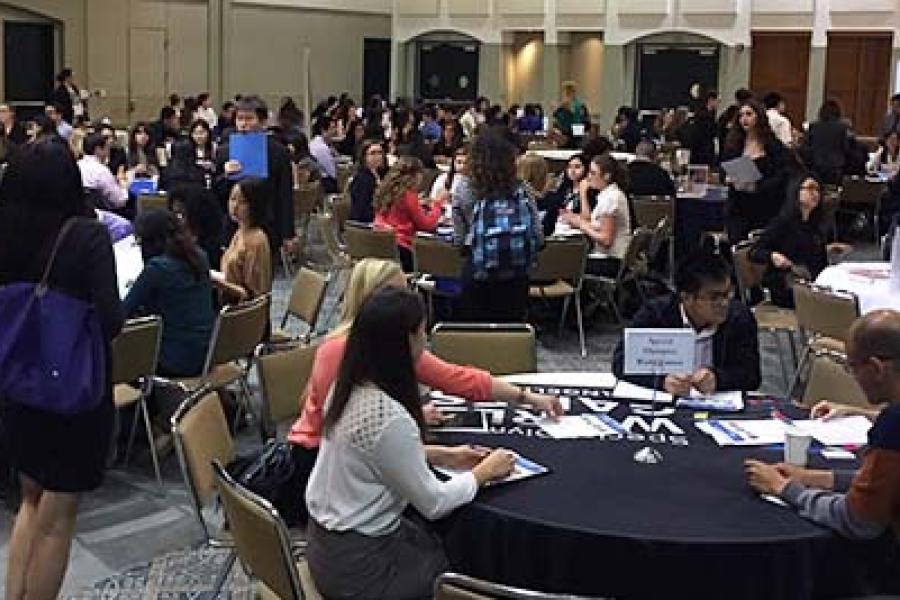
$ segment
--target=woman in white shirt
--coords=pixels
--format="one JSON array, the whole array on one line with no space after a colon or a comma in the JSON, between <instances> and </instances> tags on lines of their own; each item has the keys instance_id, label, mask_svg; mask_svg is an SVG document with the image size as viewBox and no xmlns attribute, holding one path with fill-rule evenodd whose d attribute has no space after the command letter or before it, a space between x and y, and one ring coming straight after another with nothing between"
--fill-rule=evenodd
<instances>
[{"instance_id":1,"label":"woman in white shirt","mask_svg":"<svg viewBox=\"0 0 900 600\"><path fill-rule=\"evenodd\" d=\"M442 190L446 190L452 194L456 193L456 188L460 180L459 176L464 174L466 165L469 148L468 144L463 144L456 149L450 166L449 171L440 173L434 181L431 191L430 198L437 198Z\"/></svg>"},{"instance_id":2,"label":"woman in white shirt","mask_svg":"<svg viewBox=\"0 0 900 600\"><path fill-rule=\"evenodd\" d=\"M439 540L421 524L403 515L410 503L425 519L438 519L473 499L479 487L512 471L515 456L507 450L493 450L470 469L441 482L428 468L422 440L423 417L413 365L425 347L425 313L419 296L406 290L387 288L369 297L361 307L353 323L337 379L326 404L322 442L306 491L309 519L307 559L315 584L324 597L354 599L406 599L431 597L435 579L448 566Z\"/></svg>"},{"instance_id":3,"label":"woman in white shirt","mask_svg":"<svg viewBox=\"0 0 900 600\"><path fill-rule=\"evenodd\" d=\"M569 211L561 211L560 218L573 227L579 229L594 242L594 250L587 263L586 272L596 275L611 277L616 277L631 237L632 227L627 198L618 183L621 173L619 165L608 153L595 157L591 162L588 176L580 183L579 190L581 197L579 214ZM596 203L592 210L587 199L591 189L597 191Z\"/></svg>"}]
</instances>

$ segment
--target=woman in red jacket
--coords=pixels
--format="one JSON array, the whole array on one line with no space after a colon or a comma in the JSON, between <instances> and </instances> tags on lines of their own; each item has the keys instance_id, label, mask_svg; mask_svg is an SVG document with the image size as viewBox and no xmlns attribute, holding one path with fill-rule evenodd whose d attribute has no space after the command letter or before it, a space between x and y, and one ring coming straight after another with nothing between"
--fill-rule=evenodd
<instances>
[{"instance_id":1,"label":"woman in red jacket","mask_svg":"<svg viewBox=\"0 0 900 600\"><path fill-rule=\"evenodd\" d=\"M377 188L374 197L375 218L374 227L392 229L395 233L397 246L404 272L413 272L412 241L417 231L433 232L437 228L443 206L449 201L449 192L443 190L438 197L429 201L427 210L423 209L418 196L418 192L423 174L423 165L417 157L401 156Z\"/></svg>"}]
</instances>

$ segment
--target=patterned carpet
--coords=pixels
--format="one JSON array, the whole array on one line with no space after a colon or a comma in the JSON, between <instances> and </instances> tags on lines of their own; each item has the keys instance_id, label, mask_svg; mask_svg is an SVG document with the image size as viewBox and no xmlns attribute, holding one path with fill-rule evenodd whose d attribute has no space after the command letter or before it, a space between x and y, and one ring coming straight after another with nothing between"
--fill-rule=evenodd
<instances>
[{"instance_id":1,"label":"patterned carpet","mask_svg":"<svg viewBox=\"0 0 900 600\"><path fill-rule=\"evenodd\" d=\"M255 597L253 585L239 564L233 561L233 554L226 549L200 548L182 550L165 554L145 564L131 568L102 580L91 586L69 596L70 600L116 599L121 600L207 600L220 599L249 600Z\"/></svg>"}]
</instances>

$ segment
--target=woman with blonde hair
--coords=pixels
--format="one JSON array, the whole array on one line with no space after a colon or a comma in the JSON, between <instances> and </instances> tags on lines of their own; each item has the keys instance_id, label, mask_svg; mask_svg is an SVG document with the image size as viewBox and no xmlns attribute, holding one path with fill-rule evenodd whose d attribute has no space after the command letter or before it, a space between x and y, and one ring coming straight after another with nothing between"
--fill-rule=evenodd
<instances>
[{"instance_id":1,"label":"woman with blonde hair","mask_svg":"<svg viewBox=\"0 0 900 600\"><path fill-rule=\"evenodd\" d=\"M437 197L429 202L427 212L423 209L417 193L423 177L423 164L417 157L401 156L379 185L374 195L375 227L390 229L394 231L399 254L405 272L413 271L412 248L412 241L417 231L433 232L438 224L443 206L448 202L450 195L446 190L441 191Z\"/></svg>"},{"instance_id":2,"label":"woman with blonde hair","mask_svg":"<svg viewBox=\"0 0 900 600\"><path fill-rule=\"evenodd\" d=\"M318 348L309 381L301 399L301 414L286 438L292 445L292 453L295 465L295 478L291 483L298 499L304 497L306 483L316 459L321 439L325 402L343 358L348 333L359 310L365 300L375 292L387 287L406 288L406 276L395 262L368 258L360 261L354 266L345 293L340 322ZM455 365L441 360L426 350L415 362L416 379L422 385L474 402L491 400L504 401L516 404L526 404L555 416L563 413L558 398L536 394L493 377L486 371L471 367ZM426 446L428 460L433 464L461 468L470 468L485 456L486 450L468 447ZM423 410L426 421L432 424L441 422L440 412L426 405ZM300 512L295 518L301 522L306 520L305 505L301 502L294 508Z\"/></svg>"}]
</instances>

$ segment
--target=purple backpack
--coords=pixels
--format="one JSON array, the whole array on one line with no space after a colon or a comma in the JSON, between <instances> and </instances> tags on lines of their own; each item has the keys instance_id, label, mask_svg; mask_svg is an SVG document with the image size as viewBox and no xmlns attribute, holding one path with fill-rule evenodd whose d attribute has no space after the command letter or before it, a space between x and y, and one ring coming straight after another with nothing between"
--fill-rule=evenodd
<instances>
[{"instance_id":1,"label":"purple backpack","mask_svg":"<svg viewBox=\"0 0 900 600\"><path fill-rule=\"evenodd\" d=\"M61 414L72 414L89 411L97 406L103 397L106 373L105 346L98 316L93 305L49 288L48 283L57 252L75 220L69 219L58 235L41 280L37 284L18 282L0 288L0 377L0 395L11 401L34 408Z\"/></svg>"}]
</instances>

